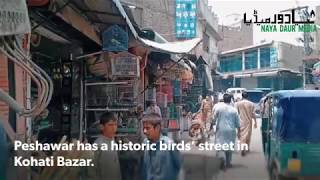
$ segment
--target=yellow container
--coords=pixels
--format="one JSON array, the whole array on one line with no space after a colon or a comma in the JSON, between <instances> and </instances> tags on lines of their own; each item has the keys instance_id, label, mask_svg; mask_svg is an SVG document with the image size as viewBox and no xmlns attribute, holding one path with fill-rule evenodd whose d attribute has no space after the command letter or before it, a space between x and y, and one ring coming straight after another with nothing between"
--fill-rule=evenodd
<instances>
[{"instance_id":1,"label":"yellow container","mask_svg":"<svg viewBox=\"0 0 320 180\"><path fill-rule=\"evenodd\" d=\"M289 159L288 162L288 171L291 172L300 172L301 170L301 161L298 159Z\"/></svg>"}]
</instances>

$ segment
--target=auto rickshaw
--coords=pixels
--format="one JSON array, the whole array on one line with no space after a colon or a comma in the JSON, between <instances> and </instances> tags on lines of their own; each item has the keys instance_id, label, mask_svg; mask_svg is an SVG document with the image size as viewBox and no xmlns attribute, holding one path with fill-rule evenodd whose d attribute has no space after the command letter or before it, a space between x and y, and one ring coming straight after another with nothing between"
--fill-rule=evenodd
<instances>
[{"instance_id":1,"label":"auto rickshaw","mask_svg":"<svg viewBox=\"0 0 320 180\"><path fill-rule=\"evenodd\" d=\"M279 91L268 94L269 101L267 101L269 109L269 118L267 118L268 124L268 129L264 144L265 148L265 156L270 174L271 180L288 179L297 179L301 177L320 177L320 91L310 90L289 90L287 91Z\"/></svg>"}]
</instances>

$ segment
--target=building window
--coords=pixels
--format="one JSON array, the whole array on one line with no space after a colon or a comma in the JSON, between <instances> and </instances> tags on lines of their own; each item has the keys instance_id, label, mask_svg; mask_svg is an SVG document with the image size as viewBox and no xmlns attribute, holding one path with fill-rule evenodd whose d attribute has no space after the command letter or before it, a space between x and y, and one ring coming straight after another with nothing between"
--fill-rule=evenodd
<instances>
[{"instance_id":1,"label":"building window","mask_svg":"<svg viewBox=\"0 0 320 180\"><path fill-rule=\"evenodd\" d=\"M278 52L277 48L270 48L270 67L277 68L279 66L278 63Z\"/></svg>"},{"instance_id":2,"label":"building window","mask_svg":"<svg viewBox=\"0 0 320 180\"><path fill-rule=\"evenodd\" d=\"M267 48L261 48L260 51L260 67L262 68L266 68L270 67L270 49L269 47Z\"/></svg>"},{"instance_id":3,"label":"building window","mask_svg":"<svg viewBox=\"0 0 320 180\"><path fill-rule=\"evenodd\" d=\"M257 69L257 50L253 50L245 52L245 68L246 70L251 69Z\"/></svg>"},{"instance_id":4,"label":"building window","mask_svg":"<svg viewBox=\"0 0 320 180\"><path fill-rule=\"evenodd\" d=\"M220 57L220 71L223 72L234 72L241 71L242 69L242 55L240 54L235 54L237 55L228 56L224 56Z\"/></svg>"}]
</instances>

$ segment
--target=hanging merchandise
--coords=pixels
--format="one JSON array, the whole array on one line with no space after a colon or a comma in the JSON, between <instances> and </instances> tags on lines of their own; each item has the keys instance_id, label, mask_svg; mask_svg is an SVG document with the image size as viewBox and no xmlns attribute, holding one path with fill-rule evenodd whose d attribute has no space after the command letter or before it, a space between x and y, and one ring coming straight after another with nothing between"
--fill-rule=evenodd
<instances>
[{"instance_id":1,"label":"hanging merchandise","mask_svg":"<svg viewBox=\"0 0 320 180\"><path fill-rule=\"evenodd\" d=\"M173 88L174 96L181 96L181 81L175 80L172 81Z\"/></svg>"},{"instance_id":2,"label":"hanging merchandise","mask_svg":"<svg viewBox=\"0 0 320 180\"><path fill-rule=\"evenodd\" d=\"M148 88L147 93L146 101L156 101L156 88Z\"/></svg>"},{"instance_id":3,"label":"hanging merchandise","mask_svg":"<svg viewBox=\"0 0 320 180\"><path fill-rule=\"evenodd\" d=\"M108 57L105 52L105 54L101 54L89 57L88 58L86 62L90 73L97 77L103 77L107 78L107 79L111 77L111 71L108 69L111 69L111 65L110 61Z\"/></svg>"},{"instance_id":4,"label":"hanging merchandise","mask_svg":"<svg viewBox=\"0 0 320 180\"><path fill-rule=\"evenodd\" d=\"M168 124L169 127L168 128L172 130L178 130L179 128L179 124L178 120L169 120L169 126Z\"/></svg>"},{"instance_id":5,"label":"hanging merchandise","mask_svg":"<svg viewBox=\"0 0 320 180\"><path fill-rule=\"evenodd\" d=\"M169 107L169 121L168 128L172 130L176 130L179 129L179 116L177 108L175 104L171 104Z\"/></svg>"},{"instance_id":6,"label":"hanging merchandise","mask_svg":"<svg viewBox=\"0 0 320 180\"><path fill-rule=\"evenodd\" d=\"M162 86L162 92L166 94L167 94L167 103L172 103L173 101L173 88L171 84L166 84Z\"/></svg>"},{"instance_id":7,"label":"hanging merchandise","mask_svg":"<svg viewBox=\"0 0 320 180\"><path fill-rule=\"evenodd\" d=\"M175 104L171 104L169 107L169 119L178 119L178 114L177 109Z\"/></svg>"},{"instance_id":8,"label":"hanging merchandise","mask_svg":"<svg viewBox=\"0 0 320 180\"><path fill-rule=\"evenodd\" d=\"M167 94L166 94L162 92L157 92L157 102L160 107L166 108L168 103L167 102Z\"/></svg>"},{"instance_id":9,"label":"hanging merchandise","mask_svg":"<svg viewBox=\"0 0 320 180\"><path fill-rule=\"evenodd\" d=\"M193 73L191 72L192 71L184 70L181 76L181 79L186 82L191 83L192 83L193 79Z\"/></svg>"},{"instance_id":10,"label":"hanging merchandise","mask_svg":"<svg viewBox=\"0 0 320 180\"><path fill-rule=\"evenodd\" d=\"M115 52L128 51L128 44L129 40L128 33L122 29L122 28L117 25L113 25L105 31L103 33L103 51Z\"/></svg>"}]
</instances>

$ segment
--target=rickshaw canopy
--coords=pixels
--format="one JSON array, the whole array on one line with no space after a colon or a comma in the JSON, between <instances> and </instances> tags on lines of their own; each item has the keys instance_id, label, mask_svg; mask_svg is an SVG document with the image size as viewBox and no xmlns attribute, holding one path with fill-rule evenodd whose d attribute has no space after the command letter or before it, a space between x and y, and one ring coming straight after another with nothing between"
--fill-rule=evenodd
<instances>
[{"instance_id":1,"label":"rickshaw canopy","mask_svg":"<svg viewBox=\"0 0 320 180\"><path fill-rule=\"evenodd\" d=\"M320 91L314 90L292 90L288 91L277 91L268 95L273 97L273 104L274 102L273 110L274 114L272 120L273 134L280 138L281 141L289 142L320 143Z\"/></svg>"}]
</instances>

